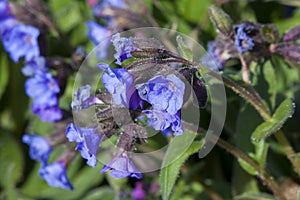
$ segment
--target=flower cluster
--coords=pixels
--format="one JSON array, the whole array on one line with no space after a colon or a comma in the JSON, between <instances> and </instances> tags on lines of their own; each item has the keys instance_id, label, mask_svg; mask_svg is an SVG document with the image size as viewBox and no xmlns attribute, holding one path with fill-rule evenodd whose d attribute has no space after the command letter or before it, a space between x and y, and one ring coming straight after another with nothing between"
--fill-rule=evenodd
<instances>
[{"instance_id":1,"label":"flower cluster","mask_svg":"<svg viewBox=\"0 0 300 200\"><path fill-rule=\"evenodd\" d=\"M40 56L40 52L38 40L40 33L39 29L29 25L26 25L18 20L15 16L13 16L10 10L9 4L6 0L2 0L0 3L1 10L0 11L0 37L3 43L4 48L10 55L11 59L15 62L19 62L20 58L24 57L26 63L22 71L24 75L30 77L25 84L25 89L28 96L34 99L31 108L32 112L39 116L44 121L48 121L52 122L62 118L62 113L58 106L58 100L57 95L60 91L57 81L53 78L51 73L47 69L45 62L45 58Z\"/></svg>"},{"instance_id":2,"label":"flower cluster","mask_svg":"<svg viewBox=\"0 0 300 200\"><path fill-rule=\"evenodd\" d=\"M68 163L68 160L64 158L67 153L60 158L56 161L50 164L48 164L48 160L51 153L53 149L51 142L52 142L50 139L40 136L32 134L25 134L27 135L23 135L22 141L28 145L29 145L30 149L30 157L34 160L40 161L41 165L40 174L41 178L45 180L50 186L55 187L60 187L60 188L72 190L74 188L73 187L70 183L67 177L66 171L66 167Z\"/></svg>"}]
</instances>

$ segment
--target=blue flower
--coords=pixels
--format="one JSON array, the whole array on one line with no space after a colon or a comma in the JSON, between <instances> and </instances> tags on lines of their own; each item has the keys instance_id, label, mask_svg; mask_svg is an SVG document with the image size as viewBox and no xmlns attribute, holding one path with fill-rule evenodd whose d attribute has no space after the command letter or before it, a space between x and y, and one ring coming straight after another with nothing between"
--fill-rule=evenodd
<instances>
[{"instance_id":1,"label":"blue flower","mask_svg":"<svg viewBox=\"0 0 300 200\"><path fill-rule=\"evenodd\" d=\"M34 100L32 104L31 109L33 113L39 116L42 121L53 122L57 121L58 120L62 119L63 115L62 110L57 106L59 105L53 105L51 106Z\"/></svg>"},{"instance_id":2,"label":"blue flower","mask_svg":"<svg viewBox=\"0 0 300 200\"><path fill-rule=\"evenodd\" d=\"M3 41L3 37L4 38L6 34L9 34L9 31L19 22L15 19L17 18L11 17L9 17L3 20L0 20L0 37Z\"/></svg>"},{"instance_id":3,"label":"blue flower","mask_svg":"<svg viewBox=\"0 0 300 200\"><path fill-rule=\"evenodd\" d=\"M41 168L39 173L40 173L41 178L45 180L51 187L60 187L60 188L72 190L73 188L73 187L70 183L67 177L66 170L64 164L61 162L59 161L52 164L45 166Z\"/></svg>"},{"instance_id":4,"label":"blue flower","mask_svg":"<svg viewBox=\"0 0 300 200\"><path fill-rule=\"evenodd\" d=\"M241 24L237 26L235 30L236 34L236 35L234 43L240 53L242 53L246 51L252 50L254 46L253 40L248 34L248 32L253 28L250 26L247 27L243 24Z\"/></svg>"},{"instance_id":5,"label":"blue flower","mask_svg":"<svg viewBox=\"0 0 300 200\"><path fill-rule=\"evenodd\" d=\"M222 71L224 68L226 62L230 57L231 56L228 54L229 55L225 56L224 58L223 51L226 51L225 48L219 48L218 45L217 41L209 41L207 45L207 54L200 58L200 60L203 65L211 70L216 71Z\"/></svg>"},{"instance_id":6,"label":"blue flower","mask_svg":"<svg viewBox=\"0 0 300 200\"><path fill-rule=\"evenodd\" d=\"M48 121L52 122L61 119L62 115L61 111L58 107L58 101L57 94L59 93L60 89L57 82L52 76L53 75L47 72L36 71L34 77L28 79L25 83L25 89L26 93L29 97L34 98L34 100L32 104L32 112L40 116L40 118L44 121Z\"/></svg>"},{"instance_id":7,"label":"blue flower","mask_svg":"<svg viewBox=\"0 0 300 200\"><path fill-rule=\"evenodd\" d=\"M101 173L103 173L109 170L112 170L110 174L112 177L117 178L134 177L140 179L142 178L142 173L137 169L132 161L127 155L128 154L124 153L123 154L117 157L116 157L110 162L106 165L105 165L101 171Z\"/></svg>"},{"instance_id":8,"label":"blue flower","mask_svg":"<svg viewBox=\"0 0 300 200\"><path fill-rule=\"evenodd\" d=\"M36 74L37 73L41 72L45 72L47 68L46 68L45 64L46 62L44 57L36 57L34 58L28 62L26 62L26 64L22 69L22 73L26 76L32 76Z\"/></svg>"},{"instance_id":9,"label":"blue flower","mask_svg":"<svg viewBox=\"0 0 300 200\"><path fill-rule=\"evenodd\" d=\"M40 33L38 29L34 27L20 23L14 26L8 33L4 34L3 39L2 37L4 47L6 51L10 53L10 56L14 62L18 62L20 57L25 57L25 61L29 61L33 59L34 57L39 56L40 53L37 39Z\"/></svg>"},{"instance_id":10,"label":"blue flower","mask_svg":"<svg viewBox=\"0 0 300 200\"><path fill-rule=\"evenodd\" d=\"M105 59L107 56L108 49L110 45L110 41L109 38L111 34L111 31L105 26L100 25L97 23L93 21L89 21L86 23L88 27L88 33L87 33L90 40L96 45L98 45L96 49L96 54L98 59Z\"/></svg>"},{"instance_id":11,"label":"blue flower","mask_svg":"<svg viewBox=\"0 0 300 200\"><path fill-rule=\"evenodd\" d=\"M103 14L102 13L106 6L110 6L120 8L124 8L125 6L124 0L102 0L102 1L96 4L93 9L93 15L97 17L102 17Z\"/></svg>"},{"instance_id":12,"label":"blue flower","mask_svg":"<svg viewBox=\"0 0 300 200\"><path fill-rule=\"evenodd\" d=\"M114 62L119 65L125 60L132 57L130 53L135 50L136 50L136 47L134 47L132 39L124 37L120 37L120 34L118 33L114 35L113 34L111 41L112 42L116 52L114 55L115 59L118 61Z\"/></svg>"},{"instance_id":13,"label":"blue flower","mask_svg":"<svg viewBox=\"0 0 300 200\"><path fill-rule=\"evenodd\" d=\"M160 110L164 110L170 114L175 115L181 108L183 104L183 100L185 85L183 81L182 81L173 74L170 74L165 77L161 75L155 77L151 79L146 83L137 85L138 92L141 98L148 102L152 105L153 109Z\"/></svg>"},{"instance_id":14,"label":"blue flower","mask_svg":"<svg viewBox=\"0 0 300 200\"><path fill-rule=\"evenodd\" d=\"M9 6L9 4L7 0L0 0L0 20L2 20L10 16L11 12Z\"/></svg>"},{"instance_id":15,"label":"blue flower","mask_svg":"<svg viewBox=\"0 0 300 200\"><path fill-rule=\"evenodd\" d=\"M87 159L87 164L92 167L95 167L97 163L96 153L103 136L102 134L96 134L95 132L95 128L83 128L77 127L72 123L68 125L66 132L66 136L70 142L74 142L78 143L75 149L81 151L81 157L85 159Z\"/></svg>"},{"instance_id":16,"label":"blue flower","mask_svg":"<svg viewBox=\"0 0 300 200\"><path fill-rule=\"evenodd\" d=\"M36 73L34 77L28 79L25 83L25 88L26 94L30 97L35 99L36 103L43 104L50 106L56 105L58 101L56 95L59 93L60 89L57 82L52 76L52 74L48 73Z\"/></svg>"},{"instance_id":17,"label":"blue flower","mask_svg":"<svg viewBox=\"0 0 300 200\"><path fill-rule=\"evenodd\" d=\"M102 82L105 87L109 93L111 93L113 97L113 103L116 105L122 105L128 108L135 109L142 105L142 101L139 97L138 93L133 84L134 84L134 76L127 71L126 69L120 68L110 68L107 64L103 63L101 63L97 65L101 69L105 71L102 75Z\"/></svg>"},{"instance_id":18,"label":"blue flower","mask_svg":"<svg viewBox=\"0 0 300 200\"><path fill-rule=\"evenodd\" d=\"M75 109L77 113L78 112L82 109L85 109L97 103L102 103L102 101L101 101L93 95L90 94L90 89L91 89L90 85L86 85L77 89L73 96L73 100L71 104L72 109Z\"/></svg>"},{"instance_id":19,"label":"blue flower","mask_svg":"<svg viewBox=\"0 0 300 200\"><path fill-rule=\"evenodd\" d=\"M49 156L52 151L52 148L49 142L46 138L39 136L31 134L32 135L24 134L22 138L22 142L27 144L30 148L30 156L33 160L37 160L43 164L41 165L47 165L48 160Z\"/></svg>"},{"instance_id":20,"label":"blue flower","mask_svg":"<svg viewBox=\"0 0 300 200\"><path fill-rule=\"evenodd\" d=\"M178 111L178 114L172 115L165 111L161 110L157 110L153 109L155 110L144 110L143 113L145 113L148 119L147 120L147 124L149 125L156 130L161 131L166 135L169 135L171 132L172 129L175 135L181 135L183 132L180 116Z\"/></svg>"}]
</instances>

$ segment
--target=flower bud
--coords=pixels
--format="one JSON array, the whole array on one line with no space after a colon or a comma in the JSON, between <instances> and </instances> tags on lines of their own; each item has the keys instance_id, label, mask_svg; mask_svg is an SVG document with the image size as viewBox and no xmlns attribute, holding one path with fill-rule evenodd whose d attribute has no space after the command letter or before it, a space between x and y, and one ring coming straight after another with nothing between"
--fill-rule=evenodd
<instances>
[{"instance_id":1,"label":"flower bud","mask_svg":"<svg viewBox=\"0 0 300 200\"><path fill-rule=\"evenodd\" d=\"M299 25L295 27L294 27L285 33L282 39L282 41L286 41L284 42L291 41L295 41L299 39L300 39L300 25Z\"/></svg>"},{"instance_id":2,"label":"flower bud","mask_svg":"<svg viewBox=\"0 0 300 200\"><path fill-rule=\"evenodd\" d=\"M230 36L231 32L232 34L232 30L233 24L232 26L232 21L228 14L223 11L223 10L218 7L213 5L209 7L209 15L212 22L216 29L224 35L226 36Z\"/></svg>"}]
</instances>

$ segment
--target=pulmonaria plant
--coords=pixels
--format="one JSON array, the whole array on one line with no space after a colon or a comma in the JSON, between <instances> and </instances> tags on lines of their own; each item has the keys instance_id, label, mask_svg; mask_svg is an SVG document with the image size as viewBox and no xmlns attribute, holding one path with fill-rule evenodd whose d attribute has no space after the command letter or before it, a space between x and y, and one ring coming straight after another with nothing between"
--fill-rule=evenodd
<instances>
[{"instance_id":1,"label":"pulmonaria plant","mask_svg":"<svg viewBox=\"0 0 300 200\"><path fill-rule=\"evenodd\" d=\"M180 135L184 133L181 120L181 110L191 92L186 85L192 84L196 90L200 85L201 103L196 104L201 107L204 107L207 100L207 93L204 85L199 84L200 79L198 80L195 75L197 70L189 68L185 65L169 63L167 59L172 56L180 61L184 62L180 55L169 52L157 40L126 37L122 37L119 33L112 36L111 42L115 49L115 63L119 67L114 67L102 62L98 64L98 68L102 71L101 80L105 90L98 90L96 96L90 93L91 87L87 85L78 88L74 94L71 106L76 113L80 112L84 109L94 106L96 110L97 127L79 127L73 124L69 124L66 132L66 136L70 142L77 142L75 149L81 151L81 157L87 160L87 164L92 167L95 167L97 163L97 149L101 142L115 135L119 136L115 157L102 168L101 173L109 171L111 176L115 178L123 178L128 177L141 178L142 174L133 161L132 154L137 143L142 144L146 142L147 134L145 127L145 123L154 129L161 132L165 135ZM166 62L165 69L161 74L151 73L143 77L143 72L148 71L147 62L152 63L155 62ZM145 62L144 66L138 62ZM127 64L123 63L128 60Z\"/></svg>"}]
</instances>

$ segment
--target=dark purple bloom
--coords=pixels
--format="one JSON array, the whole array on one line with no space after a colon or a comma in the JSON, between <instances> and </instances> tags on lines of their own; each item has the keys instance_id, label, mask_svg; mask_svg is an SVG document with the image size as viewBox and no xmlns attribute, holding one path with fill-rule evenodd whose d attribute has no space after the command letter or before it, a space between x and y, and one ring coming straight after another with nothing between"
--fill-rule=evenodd
<instances>
[{"instance_id":1,"label":"dark purple bloom","mask_svg":"<svg viewBox=\"0 0 300 200\"><path fill-rule=\"evenodd\" d=\"M88 27L88 36L91 41L96 45L98 45L96 50L96 54L98 59L104 59L107 57L107 53L110 43L109 36L110 38L111 32L106 26L103 26L93 21L89 21L86 23Z\"/></svg>"},{"instance_id":2,"label":"dark purple bloom","mask_svg":"<svg viewBox=\"0 0 300 200\"><path fill-rule=\"evenodd\" d=\"M2 20L10 16L11 12L9 6L9 4L7 0L0 0L0 20Z\"/></svg>"},{"instance_id":3,"label":"dark purple bloom","mask_svg":"<svg viewBox=\"0 0 300 200\"><path fill-rule=\"evenodd\" d=\"M165 77L161 75L155 77L151 79L146 83L137 85L137 87L140 97L148 102L152 105L153 109L160 110L164 110L170 114L175 115L181 108L183 104L183 98L184 94L185 86L184 82L182 81L173 74L170 74Z\"/></svg>"},{"instance_id":4,"label":"dark purple bloom","mask_svg":"<svg viewBox=\"0 0 300 200\"><path fill-rule=\"evenodd\" d=\"M136 50L136 47L134 47L132 39L124 37L120 37L120 34L118 33L114 35L113 34L111 41L113 44L115 48L116 54L115 52L114 56L117 61L115 63L119 65L125 60L132 57L130 53L135 50Z\"/></svg>"},{"instance_id":5,"label":"dark purple bloom","mask_svg":"<svg viewBox=\"0 0 300 200\"><path fill-rule=\"evenodd\" d=\"M10 53L10 56L14 62L18 62L20 57L25 57L25 61L29 61L33 59L35 57L39 56L40 53L37 39L40 33L38 29L34 27L20 23L18 23L7 33L2 37L4 47L6 51Z\"/></svg>"},{"instance_id":6,"label":"dark purple bloom","mask_svg":"<svg viewBox=\"0 0 300 200\"><path fill-rule=\"evenodd\" d=\"M181 121L179 114L179 111L177 114L173 115L172 115L165 111L161 110L157 110L153 109L155 110L145 110L143 111L146 115L148 119L147 121L148 125L149 125L156 130L161 131L166 135L169 135L171 132L172 129L175 135L181 135L183 132Z\"/></svg>"},{"instance_id":7,"label":"dark purple bloom","mask_svg":"<svg viewBox=\"0 0 300 200\"><path fill-rule=\"evenodd\" d=\"M135 185L134 189L132 191L131 196L133 200L144 200L146 198L146 194L144 190L143 189L143 183L141 182L137 182Z\"/></svg>"},{"instance_id":8,"label":"dark purple bloom","mask_svg":"<svg viewBox=\"0 0 300 200\"><path fill-rule=\"evenodd\" d=\"M104 166L102 170L101 169L101 173L103 173L109 170L112 170L110 174L112 177L117 178L134 177L140 179L142 178L142 173L137 169L132 161L127 155L128 154L124 153L123 154L119 156L114 158L111 162Z\"/></svg>"},{"instance_id":9,"label":"dark purple bloom","mask_svg":"<svg viewBox=\"0 0 300 200\"><path fill-rule=\"evenodd\" d=\"M235 30L236 34L235 41L234 43L240 53L242 53L246 51L252 50L253 46L254 48L254 43L252 38L249 36L248 32L252 30L252 27L250 26L246 27L245 24L241 24L237 26Z\"/></svg>"},{"instance_id":10,"label":"dark purple bloom","mask_svg":"<svg viewBox=\"0 0 300 200\"><path fill-rule=\"evenodd\" d=\"M109 93L111 93L113 97L113 103L116 105L122 105L128 108L135 109L142 104L142 100L140 99L136 89L135 88L133 84L134 84L134 76L127 71L126 69L120 68L110 68L107 64L103 63L101 63L97 66L101 69L105 71L102 76L102 82L105 87Z\"/></svg>"},{"instance_id":11,"label":"dark purple bloom","mask_svg":"<svg viewBox=\"0 0 300 200\"><path fill-rule=\"evenodd\" d=\"M22 73L26 76L32 76L36 74L34 73L44 72L46 71L45 61L46 62L44 57L35 57L34 59L29 61L30 62L26 62L26 64L22 69Z\"/></svg>"},{"instance_id":12,"label":"dark purple bloom","mask_svg":"<svg viewBox=\"0 0 300 200\"><path fill-rule=\"evenodd\" d=\"M59 161L52 164L42 167L39 172L42 179L43 179L47 182L49 186L54 187L60 187L60 188L72 190L73 188L73 187L70 183L67 177L66 170L64 164L61 162Z\"/></svg>"},{"instance_id":13,"label":"dark purple bloom","mask_svg":"<svg viewBox=\"0 0 300 200\"><path fill-rule=\"evenodd\" d=\"M95 104L100 103L104 103L101 101L93 95L90 94L90 89L91 89L90 85L86 85L77 89L73 96L73 100L71 104L72 109L75 109L77 113L78 112L82 109L85 109Z\"/></svg>"},{"instance_id":14,"label":"dark purple bloom","mask_svg":"<svg viewBox=\"0 0 300 200\"><path fill-rule=\"evenodd\" d=\"M30 152L30 157L35 160L37 160L43 164L41 165L47 165L48 160L49 156L52 151L52 148L48 140L45 138L44 137L31 134L32 135L24 134L22 138L22 142L27 144L28 146L29 144L30 149L29 154Z\"/></svg>"},{"instance_id":15,"label":"dark purple bloom","mask_svg":"<svg viewBox=\"0 0 300 200\"><path fill-rule=\"evenodd\" d=\"M83 128L77 127L72 123L68 125L66 132L66 136L70 142L74 142L78 143L75 149L81 151L81 157L87 159L87 164L92 167L95 167L97 163L96 153L103 136L102 134L96 134L95 132L95 128Z\"/></svg>"}]
</instances>

